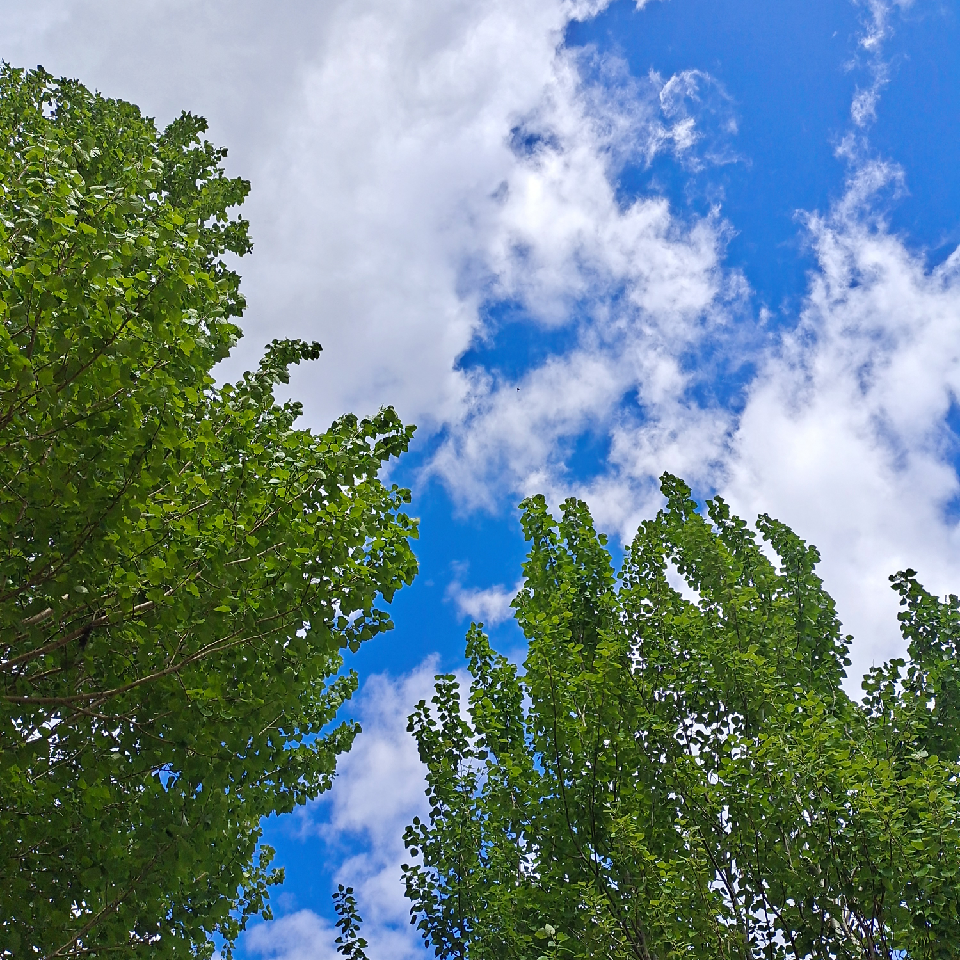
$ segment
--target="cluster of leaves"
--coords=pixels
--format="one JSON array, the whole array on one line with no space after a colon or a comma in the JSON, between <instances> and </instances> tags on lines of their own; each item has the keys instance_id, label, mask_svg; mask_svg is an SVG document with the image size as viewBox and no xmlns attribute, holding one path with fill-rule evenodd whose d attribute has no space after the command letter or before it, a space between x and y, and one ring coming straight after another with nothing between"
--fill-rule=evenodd
<instances>
[{"instance_id":1,"label":"cluster of leaves","mask_svg":"<svg viewBox=\"0 0 960 960\"><path fill-rule=\"evenodd\" d=\"M701 514L682 481L664 475L665 509L641 527L616 578L603 536L597 536L585 503L568 499L557 522L539 496L523 503L523 526L531 547L515 608L530 648L522 671L492 649L479 625L466 638L472 685L465 705L454 676L439 676L432 705L420 702L410 724L428 771L429 818L410 825L404 839L415 862L403 868L414 921L440 957L503 960L545 958L831 958L954 958L960 941L960 601L941 602L924 591L910 570L892 579L904 605L900 618L911 656L868 673L862 703L849 698L840 686L849 662L833 603L814 572L819 555L782 524L760 516L756 536L718 497ZM677 571L688 586L682 593L670 585Z\"/></svg>"},{"instance_id":2,"label":"cluster of leaves","mask_svg":"<svg viewBox=\"0 0 960 960\"><path fill-rule=\"evenodd\" d=\"M100 98L76 83L4 67L0 71L0 847L0 957L100 956L118 951L155 958L211 955L216 934L230 947L249 917L267 908L271 850L258 847L261 818L304 802L329 786L338 754L350 747L357 725L330 722L357 685L354 675L341 674L342 652L393 625L378 603L414 578L416 524L402 512L410 494L378 480L383 464L406 449L412 434L389 408L368 421L345 415L322 435L293 427L301 407L274 402L273 389L294 362L318 357L320 345L275 340L257 371L218 389L210 372L240 335L232 320L244 309L237 278L222 257L249 251L246 222L229 214L247 193L248 183L223 175L223 152L202 140L203 120L184 114L161 133L130 104Z\"/></svg>"},{"instance_id":3,"label":"cluster of leaves","mask_svg":"<svg viewBox=\"0 0 960 960\"><path fill-rule=\"evenodd\" d=\"M369 944L360 934L362 919L359 914L353 888L339 883L338 889L333 895L334 907L338 917L336 924L339 934L335 941L337 952L350 960L367 960L366 948Z\"/></svg>"}]
</instances>

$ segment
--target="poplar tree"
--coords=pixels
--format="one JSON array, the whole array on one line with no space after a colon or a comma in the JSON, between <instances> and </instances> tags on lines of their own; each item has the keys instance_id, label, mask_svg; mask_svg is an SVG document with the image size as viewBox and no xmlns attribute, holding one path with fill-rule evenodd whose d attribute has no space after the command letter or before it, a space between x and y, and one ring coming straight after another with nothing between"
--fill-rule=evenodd
<instances>
[{"instance_id":1,"label":"poplar tree","mask_svg":"<svg viewBox=\"0 0 960 960\"><path fill-rule=\"evenodd\" d=\"M960 945L960 599L939 600L923 589L910 569L890 578L901 599L900 624L910 654L868 672L859 701L844 691L848 641L815 569L819 554L783 524L763 515L752 530L717 497L700 510L681 480L664 475L665 508L640 528L616 576L610 553L582 501L567 500L557 520L541 496L523 502L523 526L530 545L523 586L512 605L529 645L522 669L494 650L479 624L467 634L470 691L462 693L455 675L439 676L432 703L421 702L410 720L427 772L428 818L415 820L404 837L412 861L403 868L412 918L438 957L477 960L665 960L953 958ZM356 939L356 922L345 928L348 950Z\"/></svg>"}]
</instances>

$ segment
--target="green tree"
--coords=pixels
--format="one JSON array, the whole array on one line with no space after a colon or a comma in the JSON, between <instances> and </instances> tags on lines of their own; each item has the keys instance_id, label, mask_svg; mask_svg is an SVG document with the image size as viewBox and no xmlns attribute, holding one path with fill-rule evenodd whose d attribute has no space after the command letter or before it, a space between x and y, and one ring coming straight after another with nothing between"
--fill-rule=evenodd
<instances>
[{"instance_id":1,"label":"green tree","mask_svg":"<svg viewBox=\"0 0 960 960\"><path fill-rule=\"evenodd\" d=\"M320 435L294 426L301 406L274 402L273 390L291 364L318 357L319 344L275 340L255 373L218 389L210 371L236 341L243 300L222 255L248 252L247 223L229 213L247 194L248 183L224 176L221 151L201 139L206 123L186 113L161 132L133 106L92 94L78 83L3 67L0 76L0 758L0 957L210 956L217 935L230 947L251 914L268 913L267 888L281 877L268 866L273 851L258 845L261 818L303 803L330 786L338 754L349 748L358 727L333 719L356 686L355 675L341 673L341 653L393 625L378 604L414 578L416 524L402 512L409 493L378 480L383 464L406 449L412 434L388 408L369 421L346 415Z\"/></svg>"},{"instance_id":2,"label":"green tree","mask_svg":"<svg viewBox=\"0 0 960 960\"><path fill-rule=\"evenodd\" d=\"M568 499L557 522L539 496L523 503L523 526L531 548L514 608L529 645L522 671L492 649L480 626L473 625L466 641L472 685L464 705L454 675L439 676L432 705L420 702L410 722L428 771L429 818L410 825L404 838L414 863L403 867L414 920L439 957L496 960L551 958L793 958L932 958L956 957L960 948L960 659L960 600L939 601L924 591L911 570L891 578L904 606L900 617L910 656L869 672L859 703L843 692L848 642L814 568L819 555L782 524L761 515L754 533L717 497L701 515L682 481L664 475L665 509L641 526L617 577L584 503ZM671 585L671 567L690 588L682 593Z\"/></svg>"}]
</instances>

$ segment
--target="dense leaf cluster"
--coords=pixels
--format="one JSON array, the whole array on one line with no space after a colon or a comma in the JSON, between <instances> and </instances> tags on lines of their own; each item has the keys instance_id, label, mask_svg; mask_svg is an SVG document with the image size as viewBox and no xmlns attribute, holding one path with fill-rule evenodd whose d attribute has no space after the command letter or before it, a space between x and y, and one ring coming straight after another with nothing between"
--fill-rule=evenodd
<instances>
[{"instance_id":1,"label":"dense leaf cluster","mask_svg":"<svg viewBox=\"0 0 960 960\"><path fill-rule=\"evenodd\" d=\"M524 502L523 524L531 549L514 607L530 648L522 671L492 650L479 625L466 639L472 685L464 705L455 676L440 676L431 706L421 702L410 722L428 771L429 818L410 825L404 839L415 861L404 868L414 921L440 957L503 960L545 958L791 958L949 958L960 949L960 600L939 601L924 591L910 570L892 579L902 599L901 621L911 660L892 662L868 674L861 703L842 690L848 643L814 568L819 555L782 524L761 516L754 534L718 497L700 514L682 482L665 475L666 508L641 527L616 578L604 539L596 535L585 503L568 500L557 522L539 497Z\"/></svg>"},{"instance_id":2,"label":"dense leaf cluster","mask_svg":"<svg viewBox=\"0 0 960 960\"><path fill-rule=\"evenodd\" d=\"M274 341L257 372L217 389L210 371L240 335L232 320L244 309L237 278L222 256L249 251L246 222L230 215L249 186L222 173L223 152L203 141L204 121L184 114L161 133L131 105L98 97L78 84L4 67L0 72L0 845L0 957L52 957L141 953L152 958L210 955L214 933L230 945L251 914L266 910L270 850L258 847L261 817L302 803L330 785L337 755L349 747L357 727L330 723L357 683L341 671L341 652L392 626L378 602L412 580L417 568L409 543L417 525L402 512L410 495L377 479L384 463L406 449L412 433L389 408L369 421L346 416L321 435L294 427L300 405L275 403L272 387L287 380L287 365L318 356L320 345Z\"/></svg>"}]
</instances>

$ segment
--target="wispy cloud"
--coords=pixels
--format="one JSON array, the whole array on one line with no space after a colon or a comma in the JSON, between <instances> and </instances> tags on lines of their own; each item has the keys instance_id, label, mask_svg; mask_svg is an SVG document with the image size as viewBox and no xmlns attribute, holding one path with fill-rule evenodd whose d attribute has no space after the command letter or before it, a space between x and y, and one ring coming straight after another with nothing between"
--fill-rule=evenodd
<instances>
[{"instance_id":1,"label":"wispy cloud","mask_svg":"<svg viewBox=\"0 0 960 960\"><path fill-rule=\"evenodd\" d=\"M721 265L727 226L715 215L683 222L662 197L641 197L624 206L616 194L615 179L627 157L642 163L664 150L685 153L696 148L699 92L712 87L708 76L691 72L665 80L653 73L641 83L622 79L617 62L600 66L606 82L600 89L583 76L597 67L581 55L563 54L540 104L521 124L525 149L504 188L485 260L492 279L490 296L521 304L529 323L574 329L573 346L555 353L513 379L481 367L471 370L471 392L426 473L441 477L467 505L494 508L506 491L522 493L570 485L565 461L571 439L588 432L608 438L615 458L675 460L682 433L701 438L716 454L728 415L716 407L706 409L688 399L691 384L716 372L690 361L723 334L742 347L755 334L749 323L733 328L731 321L743 319L746 286L739 274ZM645 451L622 449L623 426L638 420L661 427L645 434ZM711 459L701 446L696 463ZM726 114L723 126L733 127L732 115Z\"/></svg>"},{"instance_id":2,"label":"wispy cloud","mask_svg":"<svg viewBox=\"0 0 960 960\"><path fill-rule=\"evenodd\" d=\"M509 587L499 584L484 588L464 586L460 579L466 574L466 565L461 569L456 571L456 576L447 587L446 595L455 605L461 617L468 617L475 622L481 622L488 627L497 625L512 617L513 612L510 604L522 586L522 580Z\"/></svg>"},{"instance_id":3,"label":"wispy cloud","mask_svg":"<svg viewBox=\"0 0 960 960\"><path fill-rule=\"evenodd\" d=\"M852 0L856 5L864 10L863 31L858 42L858 47L867 56L867 67L870 80L867 86L857 88L851 104L851 118L856 128L865 131L876 119L876 112L882 90L890 79L890 64L884 54L884 44L894 31L891 22L895 14L912 6L913 0ZM848 66L855 68L856 60Z\"/></svg>"}]
</instances>

